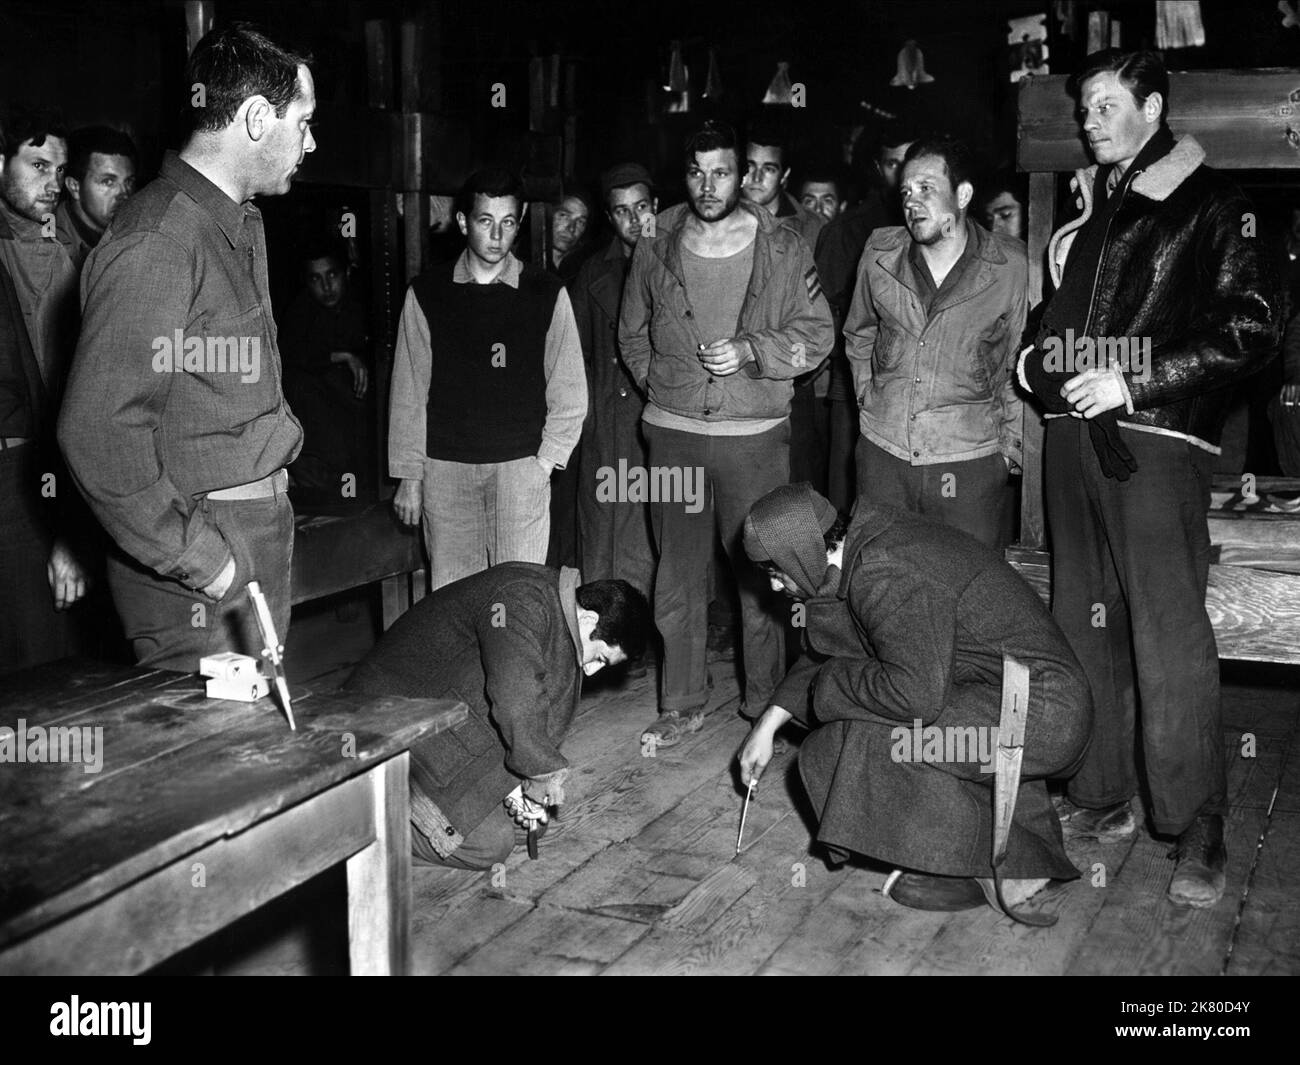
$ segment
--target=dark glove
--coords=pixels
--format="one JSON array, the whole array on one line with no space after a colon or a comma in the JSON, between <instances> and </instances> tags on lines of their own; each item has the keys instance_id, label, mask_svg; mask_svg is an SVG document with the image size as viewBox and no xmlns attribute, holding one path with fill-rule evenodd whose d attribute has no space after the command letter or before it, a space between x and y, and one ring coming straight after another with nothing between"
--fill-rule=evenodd
<instances>
[{"instance_id":1,"label":"dark glove","mask_svg":"<svg viewBox=\"0 0 1300 1065\"><path fill-rule=\"evenodd\" d=\"M1089 421L1089 435L1102 472L1108 477L1125 482L1138 468L1135 458L1125 443L1114 411L1106 411Z\"/></svg>"}]
</instances>

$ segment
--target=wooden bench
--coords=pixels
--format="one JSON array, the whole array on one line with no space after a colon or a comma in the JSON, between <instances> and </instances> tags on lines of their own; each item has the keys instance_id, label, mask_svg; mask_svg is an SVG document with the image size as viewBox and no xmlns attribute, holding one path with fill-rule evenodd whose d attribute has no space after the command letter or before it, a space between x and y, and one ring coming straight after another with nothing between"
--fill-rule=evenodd
<instances>
[{"instance_id":1,"label":"wooden bench","mask_svg":"<svg viewBox=\"0 0 1300 1065\"><path fill-rule=\"evenodd\" d=\"M393 514L390 503L379 502L348 516L298 515L296 522L292 572L293 606L376 582L381 582L383 627L387 629L409 606L423 598L427 584L419 529L403 526Z\"/></svg>"}]
</instances>

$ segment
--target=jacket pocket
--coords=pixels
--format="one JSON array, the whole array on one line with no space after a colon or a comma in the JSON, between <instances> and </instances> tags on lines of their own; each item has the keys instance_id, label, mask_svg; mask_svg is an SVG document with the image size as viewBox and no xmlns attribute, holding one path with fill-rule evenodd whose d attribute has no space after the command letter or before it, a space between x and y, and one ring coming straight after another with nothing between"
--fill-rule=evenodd
<instances>
[{"instance_id":1,"label":"jacket pocket","mask_svg":"<svg viewBox=\"0 0 1300 1065\"><path fill-rule=\"evenodd\" d=\"M499 746L500 742L493 728L471 709L468 719L453 729L434 737L421 752L421 761L439 787L448 787L460 773L495 745ZM466 701L453 691L447 691L443 697Z\"/></svg>"},{"instance_id":2,"label":"jacket pocket","mask_svg":"<svg viewBox=\"0 0 1300 1065\"><path fill-rule=\"evenodd\" d=\"M906 347L906 337L895 328L882 324L879 331L873 354L873 373L878 374L890 372L897 367L902 360Z\"/></svg>"}]
</instances>

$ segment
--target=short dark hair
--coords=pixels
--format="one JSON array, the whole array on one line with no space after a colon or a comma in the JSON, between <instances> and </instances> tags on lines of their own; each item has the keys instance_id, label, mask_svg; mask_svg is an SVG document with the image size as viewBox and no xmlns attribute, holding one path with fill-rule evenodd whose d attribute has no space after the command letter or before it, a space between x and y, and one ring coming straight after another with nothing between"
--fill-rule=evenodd
<instances>
[{"instance_id":1,"label":"short dark hair","mask_svg":"<svg viewBox=\"0 0 1300 1065\"><path fill-rule=\"evenodd\" d=\"M252 96L261 95L273 106L276 116L282 118L291 102L299 96L298 69L309 62L308 57L281 47L247 23L237 22L210 32L197 43L187 62L185 76L190 129L194 132L214 132L224 129L233 121L242 103ZM203 106L194 106L194 85L203 86Z\"/></svg>"},{"instance_id":2,"label":"short dark hair","mask_svg":"<svg viewBox=\"0 0 1300 1065\"><path fill-rule=\"evenodd\" d=\"M331 259L346 269L350 261L347 244L338 233L327 232L323 234L316 234L309 238L302 246L300 261L305 268L311 262L322 259Z\"/></svg>"},{"instance_id":3,"label":"short dark hair","mask_svg":"<svg viewBox=\"0 0 1300 1065\"><path fill-rule=\"evenodd\" d=\"M788 145L788 139L775 122L769 119L760 119L748 130L746 142L746 150L750 144L777 149L780 153L781 165L786 168L790 165Z\"/></svg>"},{"instance_id":4,"label":"short dark hair","mask_svg":"<svg viewBox=\"0 0 1300 1065\"><path fill-rule=\"evenodd\" d=\"M652 618L649 605L644 595L625 580L617 579L602 579L585 583L576 589L576 599L579 606L597 613L598 620L591 637L622 649L630 662L643 658L653 630Z\"/></svg>"},{"instance_id":5,"label":"short dark hair","mask_svg":"<svg viewBox=\"0 0 1300 1065\"><path fill-rule=\"evenodd\" d=\"M731 150L736 154L738 169L740 162L740 150L738 146L735 130L725 123L710 119L686 141L684 149L684 164L688 167L695 163L697 154L718 150Z\"/></svg>"},{"instance_id":6,"label":"short dark hair","mask_svg":"<svg viewBox=\"0 0 1300 1065\"><path fill-rule=\"evenodd\" d=\"M132 138L123 131L107 126L80 127L69 135L69 159L66 174L80 182L84 180L93 154L123 156L131 160L132 164L138 168L138 154Z\"/></svg>"},{"instance_id":7,"label":"short dark hair","mask_svg":"<svg viewBox=\"0 0 1300 1065\"><path fill-rule=\"evenodd\" d=\"M794 187L802 194L803 186L809 183L831 184L835 187L836 193L841 199L845 198L846 183L840 166L828 161L813 161L798 175Z\"/></svg>"},{"instance_id":8,"label":"short dark hair","mask_svg":"<svg viewBox=\"0 0 1300 1065\"><path fill-rule=\"evenodd\" d=\"M456 199L456 210L469 218L473 211L476 197L480 195L491 198L513 197L516 201L518 214L522 216L524 201L524 191L522 181L513 171L503 167L490 167L472 173L462 187Z\"/></svg>"},{"instance_id":9,"label":"short dark hair","mask_svg":"<svg viewBox=\"0 0 1300 1065\"><path fill-rule=\"evenodd\" d=\"M906 167L908 163L924 156L935 156L943 159L954 191L962 182L970 183L973 189L975 169L973 154L964 141L946 134L922 136L913 141L904 156L901 169Z\"/></svg>"},{"instance_id":10,"label":"short dark hair","mask_svg":"<svg viewBox=\"0 0 1300 1065\"><path fill-rule=\"evenodd\" d=\"M15 106L8 113L5 121L0 128L0 148L6 161L13 158L24 144L29 142L35 147L42 147L49 136L67 140L68 134L60 112L55 108Z\"/></svg>"},{"instance_id":11,"label":"short dark hair","mask_svg":"<svg viewBox=\"0 0 1300 1065\"><path fill-rule=\"evenodd\" d=\"M1163 61L1158 52L1147 50L1126 51L1116 48L1108 48L1088 55L1083 61L1082 68L1069 80L1069 89L1076 99L1080 96L1083 82L1098 74L1109 72L1116 73L1121 83L1130 91L1138 107L1142 107L1152 93L1160 93L1162 104L1159 123L1163 126L1167 124L1169 96L1169 77Z\"/></svg>"}]
</instances>

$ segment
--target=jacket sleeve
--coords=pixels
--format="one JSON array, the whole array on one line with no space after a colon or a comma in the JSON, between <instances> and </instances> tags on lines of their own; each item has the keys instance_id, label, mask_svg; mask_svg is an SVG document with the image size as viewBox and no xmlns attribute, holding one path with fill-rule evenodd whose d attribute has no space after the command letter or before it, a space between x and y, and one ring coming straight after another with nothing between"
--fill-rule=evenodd
<instances>
[{"instance_id":1,"label":"jacket sleeve","mask_svg":"<svg viewBox=\"0 0 1300 1065\"><path fill-rule=\"evenodd\" d=\"M638 241L633 254L621 301L619 332L620 351L623 361L637 386L644 394L653 350L650 338L650 325L653 307L649 281L653 258L649 245L651 238L644 237Z\"/></svg>"},{"instance_id":2,"label":"jacket sleeve","mask_svg":"<svg viewBox=\"0 0 1300 1065\"><path fill-rule=\"evenodd\" d=\"M795 720L805 727L811 727L810 696L811 689L826 658L805 649L778 685L769 701L769 705L780 707L790 713Z\"/></svg>"},{"instance_id":3,"label":"jacket sleeve","mask_svg":"<svg viewBox=\"0 0 1300 1065\"><path fill-rule=\"evenodd\" d=\"M191 316L190 294L185 282L193 278L192 255L180 242L162 234L146 233L125 238L100 251L91 273L83 279L84 314L79 342L60 413L57 435L72 474L96 517L122 549L154 572L173 577L192 589L202 589L216 579L233 555L221 533L179 489L160 460L156 435L175 375L154 372L155 339L168 337Z\"/></svg>"},{"instance_id":4,"label":"jacket sleeve","mask_svg":"<svg viewBox=\"0 0 1300 1065\"><path fill-rule=\"evenodd\" d=\"M506 748L505 767L519 778L538 778L570 765L548 735L547 726L550 715L546 678L558 665L548 657L552 626L565 624L555 613L553 592L549 597L545 589L522 583L507 586L517 591L506 602L489 604L478 621L479 643L490 717ZM560 634L567 651L572 649L567 629Z\"/></svg>"},{"instance_id":5,"label":"jacket sleeve","mask_svg":"<svg viewBox=\"0 0 1300 1065\"><path fill-rule=\"evenodd\" d=\"M830 658L819 670L812 698L813 713L818 722L883 717L909 722L919 718L924 724L933 721L948 703L956 644L956 595L949 590L898 578L900 574L886 563L862 563L857 567L850 586L849 608L862 631L868 634L861 656Z\"/></svg>"},{"instance_id":6,"label":"jacket sleeve","mask_svg":"<svg viewBox=\"0 0 1300 1065\"><path fill-rule=\"evenodd\" d=\"M588 408L587 380L577 328L567 290L561 290L558 295L545 345L546 403L547 411L538 458L551 461L557 468L563 469L578 443Z\"/></svg>"},{"instance_id":7,"label":"jacket sleeve","mask_svg":"<svg viewBox=\"0 0 1300 1065\"><path fill-rule=\"evenodd\" d=\"M409 287L399 323L395 348L389 400L389 475L396 479L423 480L427 447L427 415L432 355L428 323L413 290Z\"/></svg>"},{"instance_id":8,"label":"jacket sleeve","mask_svg":"<svg viewBox=\"0 0 1300 1065\"><path fill-rule=\"evenodd\" d=\"M1016 387L1018 357L1027 319L1028 303L1027 276L1018 280L1015 302L1006 322L1006 332L1000 370L1002 381L1000 386L995 385L995 401L1000 453L1011 462L1013 470L1020 471L1023 467L1023 442L1022 433L1024 413L1023 401Z\"/></svg>"},{"instance_id":9,"label":"jacket sleeve","mask_svg":"<svg viewBox=\"0 0 1300 1065\"><path fill-rule=\"evenodd\" d=\"M782 278L778 292L784 304L779 328L742 332L737 339L747 340L754 354L754 361L746 364L742 371L752 378L794 379L818 367L830 355L834 342L834 322L811 255L805 242L791 231L785 231L791 243L781 258Z\"/></svg>"},{"instance_id":10,"label":"jacket sleeve","mask_svg":"<svg viewBox=\"0 0 1300 1065\"><path fill-rule=\"evenodd\" d=\"M854 382L854 393L860 405L864 393L872 379L872 357L880 320L870 289L868 274L868 256L864 253L859 263L856 285L844 326L845 351L852 370Z\"/></svg>"},{"instance_id":11,"label":"jacket sleeve","mask_svg":"<svg viewBox=\"0 0 1300 1065\"><path fill-rule=\"evenodd\" d=\"M1283 291L1259 239L1242 235L1241 217L1251 208L1243 196L1228 197L1204 222L1205 231L1200 238L1197 259L1200 276L1186 281L1199 287L1194 296L1197 313L1187 333L1153 342L1149 367L1124 375L1135 409L1147 409L1181 401L1234 382L1262 368L1276 352L1282 327Z\"/></svg>"}]
</instances>

